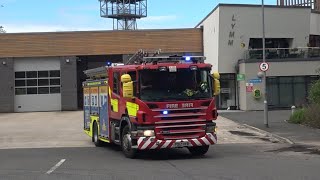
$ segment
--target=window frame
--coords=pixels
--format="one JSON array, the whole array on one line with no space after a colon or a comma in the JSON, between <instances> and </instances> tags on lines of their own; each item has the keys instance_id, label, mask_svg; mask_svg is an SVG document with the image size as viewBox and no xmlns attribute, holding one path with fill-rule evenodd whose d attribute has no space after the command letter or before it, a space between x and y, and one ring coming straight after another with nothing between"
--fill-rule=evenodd
<instances>
[{"instance_id":1,"label":"window frame","mask_svg":"<svg viewBox=\"0 0 320 180\"><path fill-rule=\"evenodd\" d=\"M16 71L15 74L15 78L14 91L15 95L35 95L40 94L38 95L57 94L61 94L61 70L42 70L36 71L32 70L34 71ZM37 92L35 93L28 93L28 88L30 92L31 88L36 88ZM54 71L56 73L54 77L50 77L50 72L51 72ZM17 85L18 82L21 82L24 81L24 86ZM51 81L59 81L59 83L52 83L50 84ZM48 91L43 92L44 88L48 88ZM46 77L42 75L44 75L49 75ZM31 77L30 74L34 74ZM43 74L40 76L41 72ZM24 77L21 75L24 74ZM33 82L31 85L30 82ZM49 82L47 83L43 83L44 82ZM59 76L58 74L57 72L59 72ZM34 83L35 81L36 83L35 85ZM54 89L56 90L51 90Z\"/></svg>"},{"instance_id":2,"label":"window frame","mask_svg":"<svg viewBox=\"0 0 320 180\"><path fill-rule=\"evenodd\" d=\"M120 72L113 72L113 83L112 92L118 95L120 95Z\"/></svg>"}]
</instances>

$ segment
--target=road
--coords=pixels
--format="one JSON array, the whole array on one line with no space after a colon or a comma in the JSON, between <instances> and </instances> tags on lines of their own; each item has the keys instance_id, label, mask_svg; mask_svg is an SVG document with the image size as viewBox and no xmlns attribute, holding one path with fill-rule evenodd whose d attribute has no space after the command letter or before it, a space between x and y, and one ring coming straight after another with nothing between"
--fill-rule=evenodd
<instances>
[{"instance_id":1,"label":"road","mask_svg":"<svg viewBox=\"0 0 320 180\"><path fill-rule=\"evenodd\" d=\"M306 180L319 179L319 172L320 156L316 154L310 155L293 152L269 152L283 147L283 145L272 146L264 144L225 144L213 146L205 157L197 158L191 157L186 150L175 150L143 153L136 159L126 159L122 154L119 148L115 147L106 147L98 148L90 147L68 148L25 149L20 149L0 150L0 179L12 179L16 180L35 179L59 179L86 180L90 179L117 180L127 180L131 179L140 180L146 179L147 180L159 179L172 180L213 180L217 179L226 180L232 179L241 180L251 180L255 179L268 180L291 180L300 179ZM55 165L62 159L66 161L50 174L46 173Z\"/></svg>"},{"instance_id":2,"label":"road","mask_svg":"<svg viewBox=\"0 0 320 180\"><path fill-rule=\"evenodd\" d=\"M0 120L3 128L0 132L0 179L9 180L43 179L80 180L98 179L109 180L127 180L131 179L140 180L146 179L151 180L155 179L174 180L216 180L257 180L296 180L315 180L319 179L320 150L311 150L306 147L294 147L267 137L262 134L250 131L241 125L227 119L220 117L218 123L219 144L212 146L205 157L191 157L186 149L165 150L140 153L136 159L126 159L118 147L111 145L99 148L93 147L89 137L83 135L81 131L81 112L70 112L68 113L42 113L10 114L0 114ZM49 118L43 126L37 125L47 118ZM39 131L34 130L40 127Z\"/></svg>"}]
</instances>

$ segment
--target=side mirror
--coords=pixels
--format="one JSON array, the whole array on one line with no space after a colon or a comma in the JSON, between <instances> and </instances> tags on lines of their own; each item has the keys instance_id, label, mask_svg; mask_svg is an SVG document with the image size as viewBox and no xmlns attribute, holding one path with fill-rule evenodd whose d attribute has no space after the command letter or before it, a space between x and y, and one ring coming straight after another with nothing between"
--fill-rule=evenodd
<instances>
[{"instance_id":1,"label":"side mirror","mask_svg":"<svg viewBox=\"0 0 320 180\"><path fill-rule=\"evenodd\" d=\"M212 75L214 79L220 80L218 79L220 79L220 75L219 72L214 72Z\"/></svg>"},{"instance_id":2,"label":"side mirror","mask_svg":"<svg viewBox=\"0 0 320 180\"><path fill-rule=\"evenodd\" d=\"M214 79L214 95L216 96L220 94L221 86L220 85L220 81L218 79Z\"/></svg>"},{"instance_id":3,"label":"side mirror","mask_svg":"<svg viewBox=\"0 0 320 180\"><path fill-rule=\"evenodd\" d=\"M221 75L217 72L215 72L212 74L213 78L213 84L214 88L213 92L215 96L219 95L221 90L220 81L219 82L220 76Z\"/></svg>"},{"instance_id":4,"label":"side mirror","mask_svg":"<svg viewBox=\"0 0 320 180\"><path fill-rule=\"evenodd\" d=\"M128 74L123 74L121 77L122 86L123 88L122 87L123 91L123 97L128 98L133 98L133 83L130 75Z\"/></svg>"}]
</instances>

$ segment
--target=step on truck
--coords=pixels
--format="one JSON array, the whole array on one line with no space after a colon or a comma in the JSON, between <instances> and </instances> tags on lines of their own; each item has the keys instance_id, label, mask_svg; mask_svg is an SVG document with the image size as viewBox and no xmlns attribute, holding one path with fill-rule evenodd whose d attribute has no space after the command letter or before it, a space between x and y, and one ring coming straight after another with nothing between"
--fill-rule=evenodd
<instances>
[{"instance_id":1,"label":"step on truck","mask_svg":"<svg viewBox=\"0 0 320 180\"><path fill-rule=\"evenodd\" d=\"M134 158L138 151L155 149L187 147L192 155L203 155L208 151L209 146L217 143L216 125L215 121L218 115L214 97L219 94L220 88L219 73L215 73L211 74L212 69L212 65L205 63L205 57L201 56L169 56L167 57L145 57L140 61L129 64L123 65L107 63L107 66L88 70L84 72L88 78L83 84L84 106L84 132L89 135L96 146L100 146L106 143L112 143L121 146L124 155L129 158Z\"/></svg>"}]
</instances>

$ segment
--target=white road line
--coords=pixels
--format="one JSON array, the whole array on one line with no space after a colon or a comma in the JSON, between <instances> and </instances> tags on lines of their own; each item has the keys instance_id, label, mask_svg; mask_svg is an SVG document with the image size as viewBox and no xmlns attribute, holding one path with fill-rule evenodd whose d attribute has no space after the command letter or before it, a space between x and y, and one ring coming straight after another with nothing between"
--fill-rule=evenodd
<instances>
[{"instance_id":1,"label":"white road line","mask_svg":"<svg viewBox=\"0 0 320 180\"><path fill-rule=\"evenodd\" d=\"M59 162L48 171L47 170L46 174L50 174L54 171L66 161L66 159L61 159Z\"/></svg>"}]
</instances>

